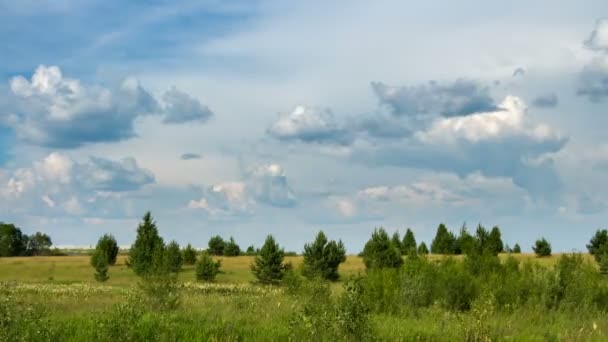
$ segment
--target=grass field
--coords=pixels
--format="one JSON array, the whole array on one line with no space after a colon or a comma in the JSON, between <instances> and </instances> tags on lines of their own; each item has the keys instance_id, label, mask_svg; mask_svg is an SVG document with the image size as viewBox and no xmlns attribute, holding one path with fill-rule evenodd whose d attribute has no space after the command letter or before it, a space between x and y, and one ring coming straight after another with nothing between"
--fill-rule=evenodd
<instances>
[{"instance_id":1,"label":"grass field","mask_svg":"<svg viewBox=\"0 0 608 342\"><path fill-rule=\"evenodd\" d=\"M93 283L93 269L89 264L90 257L85 255L76 256L57 256L23 257L0 258L0 281L74 283ZM248 256L241 256L237 257L217 257L222 263L222 274L218 275L217 282L237 284L248 283L254 280L250 267L254 257ZM110 279L107 284L115 286L126 286L134 284L137 278L131 270L127 267L125 262L127 257L119 254L116 265L110 267ZM361 257L351 255L347 257L346 262L340 265L339 271L343 278L363 272L365 268ZM544 258L538 258L532 254L513 254L518 260L529 260L545 266L551 266L558 260L559 254ZM180 274L180 280L185 281L194 281L194 271L193 266L184 266L184 270ZM302 256L286 257L286 261L291 262L296 269L302 262ZM429 255L430 260L444 257ZM592 261L592 256L585 254L585 259ZM463 256L455 256L457 260ZM501 258L507 258L504 253Z\"/></svg>"},{"instance_id":2,"label":"grass field","mask_svg":"<svg viewBox=\"0 0 608 342\"><path fill-rule=\"evenodd\" d=\"M126 258L123 254L109 272L110 280L103 284L95 283L88 255L57 257L26 257L0 258L0 341L143 341L262 341L307 340L456 341L464 340L473 341L512 340L517 341L608 341L608 313L590 307L577 299L559 309L549 309L542 302L523 305L515 309L499 308L495 302L481 295L474 301L471 310L462 312L447 310L439 303L416 308L399 303L397 312L389 309L392 300L405 303L398 293L392 293L393 289L409 290L396 283L390 273L378 275L370 288L377 300L388 300L385 310L371 310L365 321L370 330L366 335L343 335L351 322L357 322L356 305L345 300L342 284L351 275L366 274L362 258L349 255L339 270L343 281L330 285L330 299L324 297L322 287L312 291L304 289L296 295L286 292L285 288L255 286L250 269L253 257L222 257L222 272L215 283L195 283L193 266L187 266L178 276L184 286L180 289L181 305L177 310L168 312L148 311L137 296L139 279L125 264ZM514 255L517 259L542 265L542 269L552 269L559 259L558 254L548 258L536 258L533 254ZM297 269L302 262L302 256L285 258ZM596 266L591 256L583 255L585 263ZM587 298L585 293L576 290L573 295ZM443 256L429 256L429 260L441 260Z\"/></svg>"}]
</instances>

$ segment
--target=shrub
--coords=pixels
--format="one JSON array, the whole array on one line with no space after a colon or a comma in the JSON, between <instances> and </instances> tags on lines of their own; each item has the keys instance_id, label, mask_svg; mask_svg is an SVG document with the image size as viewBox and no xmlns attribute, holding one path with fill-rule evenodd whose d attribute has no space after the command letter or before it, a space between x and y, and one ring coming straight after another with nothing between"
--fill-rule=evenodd
<instances>
[{"instance_id":1,"label":"shrub","mask_svg":"<svg viewBox=\"0 0 608 342\"><path fill-rule=\"evenodd\" d=\"M216 276L220 273L221 261L214 261L209 253L206 251L201 254L200 259L196 262L195 272L196 280L201 281L206 281L210 282L215 280Z\"/></svg>"},{"instance_id":2,"label":"shrub","mask_svg":"<svg viewBox=\"0 0 608 342\"><path fill-rule=\"evenodd\" d=\"M95 258L97 262L95 266L95 272L94 277L96 281L100 282L104 282L108 280L109 279L108 272L108 264L106 260L106 256L101 255ZM94 253L94 255L102 252L98 251Z\"/></svg>"},{"instance_id":3,"label":"shrub","mask_svg":"<svg viewBox=\"0 0 608 342\"><path fill-rule=\"evenodd\" d=\"M414 234L412 230L408 228L405 235L404 236L402 244L402 253L403 255L407 255L409 254L411 250L416 250L417 246L417 243Z\"/></svg>"},{"instance_id":4,"label":"shrub","mask_svg":"<svg viewBox=\"0 0 608 342\"><path fill-rule=\"evenodd\" d=\"M241 254L241 251L239 246L235 241L233 237L232 238L231 236L229 241L225 243L223 251L223 255L228 256L237 256Z\"/></svg>"},{"instance_id":5,"label":"shrub","mask_svg":"<svg viewBox=\"0 0 608 342\"><path fill-rule=\"evenodd\" d=\"M538 257L544 257L551 256L551 252L552 252L550 243L544 238L540 238L542 239L537 240L532 248Z\"/></svg>"},{"instance_id":6,"label":"shrub","mask_svg":"<svg viewBox=\"0 0 608 342\"><path fill-rule=\"evenodd\" d=\"M429 254L429 251L425 242L421 242L421 243L418 248L418 254L422 255L426 255Z\"/></svg>"},{"instance_id":7,"label":"shrub","mask_svg":"<svg viewBox=\"0 0 608 342\"><path fill-rule=\"evenodd\" d=\"M187 265L194 265L196 262L197 257L197 253L195 249L192 247L190 243L182 250L182 259L184 264Z\"/></svg>"},{"instance_id":8,"label":"shrub","mask_svg":"<svg viewBox=\"0 0 608 342\"><path fill-rule=\"evenodd\" d=\"M152 217L150 212L147 212L142 219L142 220L137 229L137 236L135 241L131 247L129 253L129 263L136 274L141 276L151 272L153 267L153 263L154 253L158 252L160 249L164 249L164 244L162 238L159 236L157 227Z\"/></svg>"},{"instance_id":9,"label":"shrub","mask_svg":"<svg viewBox=\"0 0 608 342\"><path fill-rule=\"evenodd\" d=\"M255 258L254 262L251 266L251 269L258 282L264 284L279 284L287 270L290 269L290 264L283 264L284 256L284 250L279 247L278 243L276 243L272 235L269 235L266 239L264 244L261 249L259 255Z\"/></svg>"},{"instance_id":10,"label":"shrub","mask_svg":"<svg viewBox=\"0 0 608 342\"><path fill-rule=\"evenodd\" d=\"M211 238L208 243L208 252L212 255L214 255L219 256L224 254L224 250L225 244L224 240L218 235Z\"/></svg>"},{"instance_id":11,"label":"shrub","mask_svg":"<svg viewBox=\"0 0 608 342\"><path fill-rule=\"evenodd\" d=\"M98 258L102 256L105 260L108 265L114 265L116 262L119 249L118 245L115 239L112 235L108 234L104 234L99 240L93 253L91 257L91 266L96 267L98 262Z\"/></svg>"},{"instance_id":12,"label":"shrub","mask_svg":"<svg viewBox=\"0 0 608 342\"><path fill-rule=\"evenodd\" d=\"M477 293L476 285L473 277L469 273L464 270L462 265L450 260L441 263L440 271L442 275L441 284L443 292L443 303L446 308L455 311L468 311L476 297Z\"/></svg>"},{"instance_id":13,"label":"shrub","mask_svg":"<svg viewBox=\"0 0 608 342\"><path fill-rule=\"evenodd\" d=\"M320 277L324 279L334 281L339 278L338 269L339 265L346 260L346 253L345 248L342 242L329 241L323 232L321 230L312 244L305 244L303 256L303 275L309 278Z\"/></svg>"},{"instance_id":14,"label":"shrub","mask_svg":"<svg viewBox=\"0 0 608 342\"><path fill-rule=\"evenodd\" d=\"M403 264L403 260L401 256L401 251L393 245L384 229L375 229L370 240L365 244L363 252L363 260L367 269L398 267Z\"/></svg>"},{"instance_id":15,"label":"shrub","mask_svg":"<svg viewBox=\"0 0 608 342\"><path fill-rule=\"evenodd\" d=\"M182 253L181 253L179 244L175 241L173 241L166 246L164 258L168 268L170 272L176 273L180 272L183 264Z\"/></svg>"}]
</instances>

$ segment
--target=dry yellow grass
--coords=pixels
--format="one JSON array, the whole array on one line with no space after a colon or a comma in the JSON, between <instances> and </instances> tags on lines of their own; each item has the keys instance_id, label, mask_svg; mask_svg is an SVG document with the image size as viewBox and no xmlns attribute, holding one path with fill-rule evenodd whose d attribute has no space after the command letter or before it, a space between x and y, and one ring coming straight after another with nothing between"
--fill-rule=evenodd
<instances>
[{"instance_id":1,"label":"dry yellow grass","mask_svg":"<svg viewBox=\"0 0 608 342\"><path fill-rule=\"evenodd\" d=\"M50 256L48 257L22 257L0 258L0 281L40 282L81 283L94 282L93 276L94 270L90 265L88 256ZM217 281L221 283L245 283L255 280L249 269L255 257L247 256L238 257L218 257L222 262L222 269L223 273L218 276ZM120 255L116 264L110 268L110 279L108 283L112 285L128 285L137 282L137 278L125 264L126 256ZM365 268L361 257L350 255L340 267L339 272L344 277L364 272ZM554 265L560 254L545 258L538 258L533 254L514 254L516 258L523 261L530 260L548 266ZM186 266L180 275L180 279L191 282L194 278L194 271L193 266ZM303 258L299 256L286 257L286 261L291 262L296 270L302 263ZM436 260L445 257L438 255L429 255L430 260ZM589 261L593 261L593 257L585 253L584 257ZM503 254L500 258L506 258L507 254ZM461 255L453 258L462 259Z\"/></svg>"}]
</instances>

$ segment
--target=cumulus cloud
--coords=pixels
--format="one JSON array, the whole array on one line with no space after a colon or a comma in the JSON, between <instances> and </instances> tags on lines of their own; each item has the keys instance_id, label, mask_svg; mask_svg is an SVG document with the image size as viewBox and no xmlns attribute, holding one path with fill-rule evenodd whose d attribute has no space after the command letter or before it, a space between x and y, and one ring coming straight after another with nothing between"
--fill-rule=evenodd
<instances>
[{"instance_id":1,"label":"cumulus cloud","mask_svg":"<svg viewBox=\"0 0 608 342\"><path fill-rule=\"evenodd\" d=\"M202 159L202 157L200 154L194 153L183 153L180 158L183 160L189 160Z\"/></svg>"},{"instance_id":2,"label":"cumulus cloud","mask_svg":"<svg viewBox=\"0 0 608 342\"><path fill-rule=\"evenodd\" d=\"M584 41L584 45L589 49L597 51L603 51L608 52L608 18L602 18L597 20L596 25L594 29L590 34L588 38Z\"/></svg>"},{"instance_id":3,"label":"cumulus cloud","mask_svg":"<svg viewBox=\"0 0 608 342\"><path fill-rule=\"evenodd\" d=\"M227 217L248 214L252 211L253 202L246 190L246 185L242 182L228 182L215 185L207 188L203 190L203 196L198 200L191 200L187 207L191 209L201 209L207 212L214 217Z\"/></svg>"},{"instance_id":4,"label":"cumulus cloud","mask_svg":"<svg viewBox=\"0 0 608 342\"><path fill-rule=\"evenodd\" d=\"M558 104L559 101L557 95L554 93L546 93L548 94L543 94L538 96L533 100L532 105L536 107L543 108L555 108Z\"/></svg>"},{"instance_id":5,"label":"cumulus cloud","mask_svg":"<svg viewBox=\"0 0 608 342\"><path fill-rule=\"evenodd\" d=\"M0 202L5 211L11 211L15 210L31 214L41 214L40 207L59 211L64 214L79 215L89 212L101 213L102 202L110 206L115 206L114 200L122 194L140 189L144 186L155 182L154 176L148 171L139 167L135 159L131 158L115 161L95 157L83 162L79 162L64 154L54 152L39 161L34 162L28 167L18 168L0 175Z\"/></svg>"},{"instance_id":6,"label":"cumulus cloud","mask_svg":"<svg viewBox=\"0 0 608 342\"><path fill-rule=\"evenodd\" d=\"M270 164L260 166L252 170L247 176L247 187L257 201L273 206L280 207L290 207L296 204L296 196L288 184L286 175L284 170L279 164Z\"/></svg>"},{"instance_id":7,"label":"cumulus cloud","mask_svg":"<svg viewBox=\"0 0 608 342\"><path fill-rule=\"evenodd\" d=\"M583 69L580 75L579 86L577 92L578 95L587 97L590 101L595 102L601 101L608 96L608 57L604 56L596 57L587 65Z\"/></svg>"},{"instance_id":8,"label":"cumulus cloud","mask_svg":"<svg viewBox=\"0 0 608 342\"><path fill-rule=\"evenodd\" d=\"M432 81L427 84L415 86L392 87L380 82L373 82L372 87L381 104L389 107L396 116L416 116L425 115L449 117L467 115L479 112L484 112L496 109L496 105L489 93L489 89L472 80L460 79L452 83L441 83Z\"/></svg>"},{"instance_id":9,"label":"cumulus cloud","mask_svg":"<svg viewBox=\"0 0 608 342\"><path fill-rule=\"evenodd\" d=\"M331 143L346 144L352 141L352 136L348 130L343 125L338 123L330 109L301 106L297 106L291 113L283 114L267 129L267 133L271 136L279 140L286 141L298 141L310 143Z\"/></svg>"},{"instance_id":10,"label":"cumulus cloud","mask_svg":"<svg viewBox=\"0 0 608 342\"><path fill-rule=\"evenodd\" d=\"M208 120L213 114L209 108L201 104L200 101L181 91L173 87L163 95L162 99L165 105L164 109L166 114L163 121L166 123L182 123L194 121L204 122Z\"/></svg>"},{"instance_id":11,"label":"cumulus cloud","mask_svg":"<svg viewBox=\"0 0 608 342\"><path fill-rule=\"evenodd\" d=\"M134 79L127 79L115 90L96 85L86 85L75 79L64 77L59 67L40 65L29 80L22 76L16 76L10 80L10 105L0 113L0 124L9 127L14 130L18 138L33 144L54 148L76 148L85 144L125 140L135 136L134 122L137 117L144 115L163 115L166 123L178 123L195 120L203 121L211 115L210 111L196 100L173 88L164 95L165 107L161 106L155 98Z\"/></svg>"}]
</instances>

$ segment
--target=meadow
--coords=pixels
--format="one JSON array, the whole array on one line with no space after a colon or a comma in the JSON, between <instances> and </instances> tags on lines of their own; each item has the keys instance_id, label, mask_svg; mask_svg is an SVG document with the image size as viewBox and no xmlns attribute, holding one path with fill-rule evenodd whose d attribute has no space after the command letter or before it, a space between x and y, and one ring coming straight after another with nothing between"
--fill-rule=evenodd
<instances>
[{"instance_id":1,"label":"meadow","mask_svg":"<svg viewBox=\"0 0 608 342\"><path fill-rule=\"evenodd\" d=\"M213 283L195 282L193 266L186 266L178 275L180 303L175 310L150 309L140 288L141 281L125 263L127 257L120 255L116 264L110 267L110 279L102 284L95 282L88 256L49 256L0 258L0 339L4 341L93 341L182 341L271 341L298 340L467 341L511 340L520 341L603 341L608 339L608 291L601 299L607 302L597 307L597 285L606 290L606 279L595 278L595 265L590 255L581 256L571 272L580 280L575 287L562 287L559 305L553 305L546 295L554 293L563 276L559 255L543 258L523 254L510 256L518 261L520 268L531 272L493 280L471 277L466 280L480 284L467 310L454 310L446 306L445 295L441 294L427 304L413 303L430 294L426 289L460 272L464 257L446 257L431 255L418 262L406 263L402 270L386 270L367 274L361 257L349 256L340 267L340 281L332 283L307 281L299 277L287 281L285 287L255 285L250 269L253 256L222 257L222 272ZM411 274L426 274L425 269L434 264L440 265L439 278L423 278ZM449 283L465 285L453 288L456 299L468 291L465 283L459 283L456 276ZM303 257L285 257L298 270ZM365 292L357 291L357 279L364 279ZM499 258L504 265L513 261L505 253ZM513 298L525 295L531 298L524 303Z\"/></svg>"}]
</instances>

